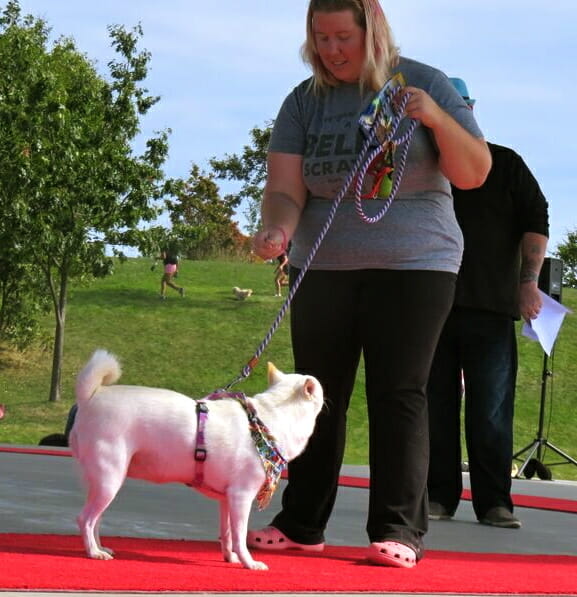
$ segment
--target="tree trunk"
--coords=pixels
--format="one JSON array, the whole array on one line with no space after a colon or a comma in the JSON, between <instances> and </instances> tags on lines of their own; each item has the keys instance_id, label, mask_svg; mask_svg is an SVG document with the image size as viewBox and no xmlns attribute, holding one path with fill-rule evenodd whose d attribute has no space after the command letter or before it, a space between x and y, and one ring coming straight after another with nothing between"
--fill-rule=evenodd
<instances>
[{"instance_id":1,"label":"tree trunk","mask_svg":"<svg viewBox=\"0 0 577 597\"><path fill-rule=\"evenodd\" d=\"M5 326L5 314L7 302L7 296L6 285L4 282L1 287L2 289L2 295L0 299L0 339L2 338Z\"/></svg>"},{"instance_id":2,"label":"tree trunk","mask_svg":"<svg viewBox=\"0 0 577 597\"><path fill-rule=\"evenodd\" d=\"M67 296L67 274L61 271L60 280L60 286L58 300L55 306L56 325L53 349L53 358L52 371L49 401L59 401L61 396L61 374L63 351Z\"/></svg>"}]
</instances>

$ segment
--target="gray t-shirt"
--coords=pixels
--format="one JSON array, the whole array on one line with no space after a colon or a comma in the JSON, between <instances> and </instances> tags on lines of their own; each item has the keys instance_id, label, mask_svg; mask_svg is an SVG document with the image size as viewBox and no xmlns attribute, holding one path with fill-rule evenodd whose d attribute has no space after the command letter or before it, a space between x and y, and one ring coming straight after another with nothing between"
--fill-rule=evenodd
<instances>
[{"instance_id":1,"label":"gray t-shirt","mask_svg":"<svg viewBox=\"0 0 577 597\"><path fill-rule=\"evenodd\" d=\"M356 212L352 185L338 207L335 217L311 264L310 269L339 270L376 269L413 269L458 272L463 249L463 238L454 214L450 184L438 168L438 154L431 131L420 124L416 129L410 145L407 161L399 191L388 211L376 224L365 223ZM268 151L303 155L303 178L308 191L307 201L292 242L290 261L295 267L302 267L326 223L332 206L355 162L365 139L358 123L361 114L376 94L372 91L361 93L358 84L342 84L319 94L312 92L309 78L296 87L283 103L273 129ZM448 113L467 130L477 137L483 136L470 110L442 71L402 57L394 73L401 72L407 85L422 88ZM363 211L371 218L383 209L384 201L380 199L362 200ZM408 120L404 118L395 137L402 135L408 127Z\"/></svg>"}]
</instances>

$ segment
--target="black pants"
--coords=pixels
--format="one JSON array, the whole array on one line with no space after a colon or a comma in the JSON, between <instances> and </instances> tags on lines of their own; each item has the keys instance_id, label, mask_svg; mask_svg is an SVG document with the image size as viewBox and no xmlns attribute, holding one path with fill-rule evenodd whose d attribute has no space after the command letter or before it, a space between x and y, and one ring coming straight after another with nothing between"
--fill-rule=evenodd
<instances>
[{"instance_id":1,"label":"black pants","mask_svg":"<svg viewBox=\"0 0 577 597\"><path fill-rule=\"evenodd\" d=\"M365 361L366 377L365 382L369 423L369 459L371 479L367 530L370 541L396 540L413 546L420 555L422 548L422 538L428 528L426 488L429 449L426 384L436 344L453 299L456 275L444 272L422 271L363 270L338 272L308 271L291 305L291 330L296 372L315 375L323 386L326 402L305 452L289 465L289 481L282 498L283 509L271 523L294 541L309 544L324 542L324 531L334 505L345 445L346 415L361 354ZM291 271L291 283L299 272Z\"/></svg>"},{"instance_id":2,"label":"black pants","mask_svg":"<svg viewBox=\"0 0 577 597\"><path fill-rule=\"evenodd\" d=\"M428 388L429 400L431 453L428 485L430 500L441 504L452 514L457 508L462 490L461 453L461 369L465 380L465 434L468 455L473 509L480 520L491 507L502 506L513 512L513 505L510 494L513 447L513 428L514 402L517 368L517 346L513 319L508 316L468 308L455 308L450 315L441 336L433 363Z\"/></svg>"}]
</instances>

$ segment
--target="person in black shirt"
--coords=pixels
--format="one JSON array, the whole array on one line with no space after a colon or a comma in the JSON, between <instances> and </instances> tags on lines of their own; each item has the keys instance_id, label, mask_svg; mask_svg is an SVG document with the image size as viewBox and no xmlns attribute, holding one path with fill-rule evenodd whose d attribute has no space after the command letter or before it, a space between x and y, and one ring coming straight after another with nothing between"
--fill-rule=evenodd
<instances>
[{"instance_id":1,"label":"person in black shirt","mask_svg":"<svg viewBox=\"0 0 577 597\"><path fill-rule=\"evenodd\" d=\"M431 519L450 519L456 511L462 490L460 415L463 390L465 399L465 436L468 456L473 508L476 516L481 523L504 528L519 528L522 524L513 514L513 505L510 494L513 447L513 423L515 388L517 371L517 348L514 321L522 317L527 321L538 316L542 302L538 287L538 279L545 255L548 237L548 205L537 182L522 158L510 148L489 143L493 164L485 183L480 188L464 191L453 187L455 213L464 236L464 253L457 281L454 305L444 327L435 355L428 384L430 439L430 460L428 487ZM462 79L450 79L470 107L474 104Z\"/></svg>"}]
</instances>

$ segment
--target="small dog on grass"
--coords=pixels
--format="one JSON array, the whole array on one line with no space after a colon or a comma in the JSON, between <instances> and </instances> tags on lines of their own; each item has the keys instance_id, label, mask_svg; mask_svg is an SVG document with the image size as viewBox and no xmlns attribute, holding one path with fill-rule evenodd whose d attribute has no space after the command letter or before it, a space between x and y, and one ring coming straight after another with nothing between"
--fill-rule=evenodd
<instances>
[{"instance_id":1,"label":"small dog on grass","mask_svg":"<svg viewBox=\"0 0 577 597\"><path fill-rule=\"evenodd\" d=\"M238 287L234 286L236 287L233 287L233 293L235 296L237 300L244 300L251 296L254 290L250 289L242 289Z\"/></svg>"},{"instance_id":2,"label":"small dog on grass","mask_svg":"<svg viewBox=\"0 0 577 597\"><path fill-rule=\"evenodd\" d=\"M76 383L76 418L70 436L71 449L80 466L87 488L87 500L77 520L88 556L97 559L112 559L113 552L100 544L99 526L102 515L114 498L127 477L162 483L178 482L192 486L206 495L220 500L220 539L224 561L243 564L248 569L267 570L266 564L253 559L246 546L248 519L254 498L266 505L276 486L283 467L304 450L323 404L323 391L315 377L296 374L284 374L268 363L268 389L250 399L239 393L220 393L198 401L171 390L115 384L121 373L120 365L113 355L103 350L97 350L79 374Z\"/></svg>"}]
</instances>

